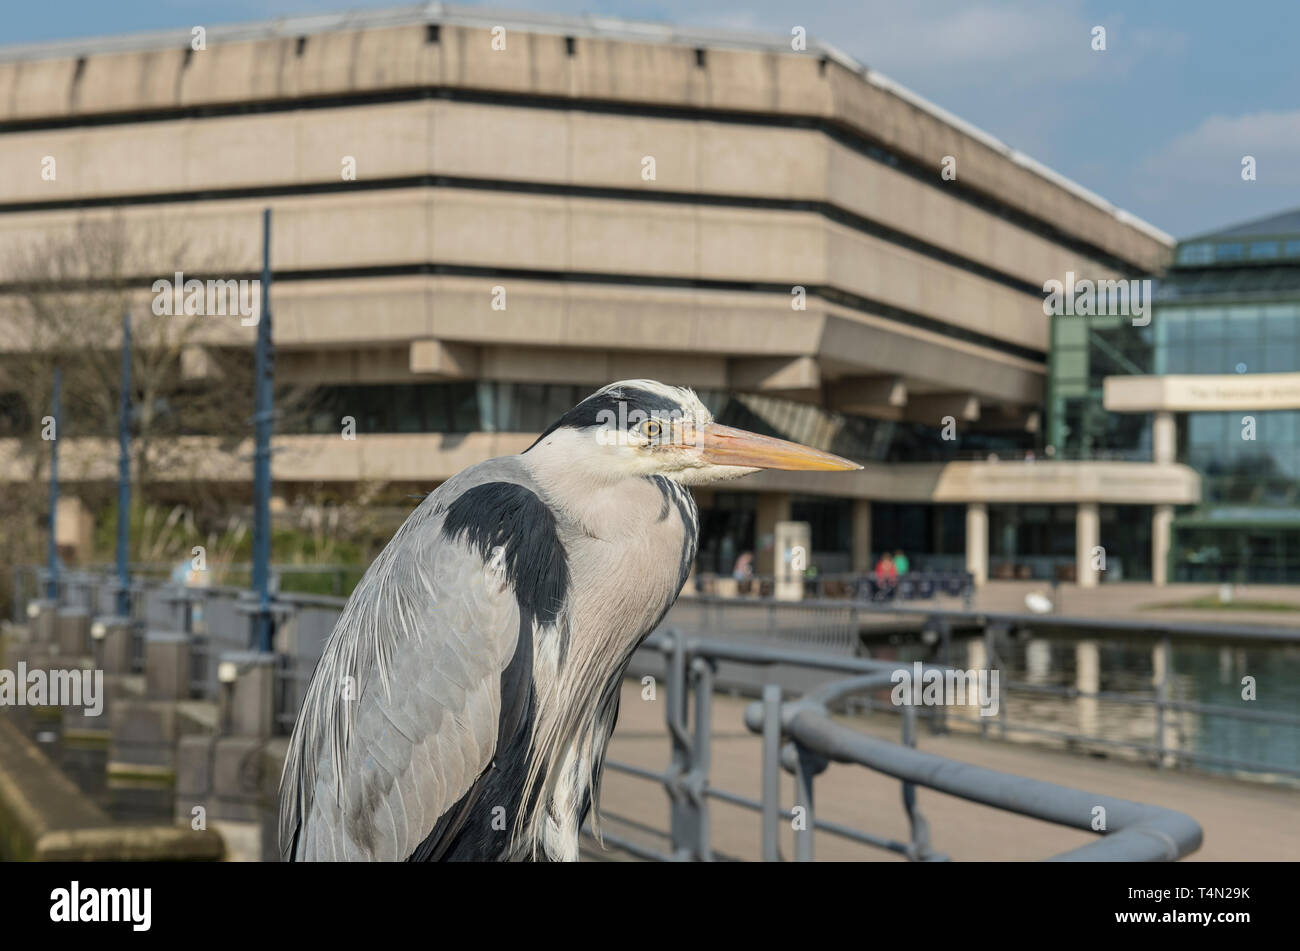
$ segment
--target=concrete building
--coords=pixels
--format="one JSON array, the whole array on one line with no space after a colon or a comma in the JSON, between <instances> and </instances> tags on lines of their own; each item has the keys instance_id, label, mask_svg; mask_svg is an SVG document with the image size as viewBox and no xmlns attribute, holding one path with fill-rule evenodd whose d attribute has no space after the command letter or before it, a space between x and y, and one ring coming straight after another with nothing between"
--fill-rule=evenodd
<instances>
[{"instance_id":1,"label":"concrete building","mask_svg":"<svg viewBox=\"0 0 1300 951\"><path fill-rule=\"evenodd\" d=\"M377 480L424 490L481 458L522 450L550 419L600 383L642 376L695 387L721 419L827 448L866 463L863 472L833 480L768 472L723 491L702 492L701 570L727 572L739 551L756 550L759 572L771 572L774 525L789 518L811 522L815 564L824 572L868 568L879 550L907 549L915 567L966 565L978 577L1053 573L1096 584L1093 549L1107 546L1113 506L1144 506L1151 549L1168 548L1168 508L1200 500L1198 475L1167 453L1120 460L1043 458L1042 433L1050 338L1042 285L1069 272L1106 280L1163 271L1174 248L1169 237L822 43L795 50L790 38L708 33L602 19L495 13L439 5L205 30L202 50L190 30L0 50L0 258L40 237L117 214L132 228L163 222L188 234L194 259L225 279L256 277L262 207L272 207L277 380L317 386L318 414L277 438L276 491L287 497L309 485ZM255 329L215 316L184 353L187 372L201 381L213 348L249 347ZM63 472L71 483L113 478L111 443L87 437L64 446ZM247 480L248 461L198 434L182 438L211 481ZM151 306L153 280L174 270L163 261L139 279L141 309ZM13 440L0 444L0 473L15 478ZM340 439L342 416L356 418L357 440ZM998 539L1009 530L1021 540L1010 558Z\"/></svg>"},{"instance_id":2,"label":"concrete building","mask_svg":"<svg viewBox=\"0 0 1300 951\"><path fill-rule=\"evenodd\" d=\"M1152 323L1142 328L1123 322L1056 318L1052 351L1052 437L1067 453L1087 458L1120 454L1188 464L1202 474L1202 503L1180 509L1157 504L1150 525L1168 525L1168 549L1152 564L1154 578L1184 581L1300 583L1300 211L1292 211L1180 242L1174 265L1158 284Z\"/></svg>"}]
</instances>

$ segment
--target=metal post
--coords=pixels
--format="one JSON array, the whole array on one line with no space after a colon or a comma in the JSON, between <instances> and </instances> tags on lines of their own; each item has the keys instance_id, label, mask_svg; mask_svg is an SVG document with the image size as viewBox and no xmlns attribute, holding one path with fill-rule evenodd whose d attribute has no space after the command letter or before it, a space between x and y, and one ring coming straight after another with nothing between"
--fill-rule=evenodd
<instances>
[{"instance_id":1,"label":"metal post","mask_svg":"<svg viewBox=\"0 0 1300 951\"><path fill-rule=\"evenodd\" d=\"M57 549L57 512L59 500L58 444L61 422L61 367L55 367L53 375L51 417L53 421L53 433L54 437L51 441L51 449L49 483L49 510L48 571L46 594L47 599L57 602L59 595L59 565Z\"/></svg>"},{"instance_id":2,"label":"metal post","mask_svg":"<svg viewBox=\"0 0 1300 951\"><path fill-rule=\"evenodd\" d=\"M693 758L693 743L685 728L688 702L686 653L684 638L679 630L670 632L673 639L672 650L668 658L668 679L665 709L672 748L671 759L666 785L670 798L670 831L674 857L683 860L692 858L699 835L699 811L688 790Z\"/></svg>"},{"instance_id":3,"label":"metal post","mask_svg":"<svg viewBox=\"0 0 1300 951\"><path fill-rule=\"evenodd\" d=\"M711 723L712 667L709 661L703 658L695 658L691 666L695 679L695 714L692 768L690 778L689 793L694 800L697 813L697 827L696 860L705 862L712 861L711 846L711 828L708 798L707 794L711 761Z\"/></svg>"},{"instance_id":4,"label":"metal post","mask_svg":"<svg viewBox=\"0 0 1300 951\"><path fill-rule=\"evenodd\" d=\"M820 771L812 753L800 744L789 744L795 748L795 800L796 808L803 808L803 828L796 829L795 834L796 862L812 862L814 858L815 817L813 793L814 776Z\"/></svg>"},{"instance_id":5,"label":"metal post","mask_svg":"<svg viewBox=\"0 0 1300 951\"><path fill-rule=\"evenodd\" d=\"M923 861L931 857L930 839L928 823L918 808L916 800L916 788L914 783L903 781L902 786L903 803L909 820L910 838L908 857L913 861ZM914 705L908 702L903 705L902 741L905 746L916 748L916 710Z\"/></svg>"},{"instance_id":6,"label":"metal post","mask_svg":"<svg viewBox=\"0 0 1300 951\"><path fill-rule=\"evenodd\" d=\"M1006 640L1007 630L1002 626L987 622L984 630L985 652L985 665L991 671L996 670L999 674L999 690L1001 695L998 699L998 712L1000 735L1005 739L1006 731L1006 709L1004 685L1010 675L1005 668L999 650L999 640ZM986 717L981 717L981 737L987 737L989 731Z\"/></svg>"},{"instance_id":7,"label":"metal post","mask_svg":"<svg viewBox=\"0 0 1300 951\"><path fill-rule=\"evenodd\" d=\"M118 517L116 547L117 588L116 597L116 614L120 617L130 617L129 538L129 525L131 498L130 431L132 389L132 352L130 311L123 315L123 329L120 389L119 432Z\"/></svg>"},{"instance_id":8,"label":"metal post","mask_svg":"<svg viewBox=\"0 0 1300 951\"><path fill-rule=\"evenodd\" d=\"M763 690L764 717L763 722L762 789L762 824L761 833L763 861L773 862L780 861L779 842L780 751L781 731L781 708L782 690L778 684L766 684Z\"/></svg>"},{"instance_id":9,"label":"metal post","mask_svg":"<svg viewBox=\"0 0 1300 951\"><path fill-rule=\"evenodd\" d=\"M946 619L938 618L933 620L937 637L937 644L935 652L936 661L946 668L950 667L950 651L951 629ZM932 734L937 735L949 733L946 702L930 707L930 730Z\"/></svg>"},{"instance_id":10,"label":"metal post","mask_svg":"<svg viewBox=\"0 0 1300 951\"><path fill-rule=\"evenodd\" d=\"M263 213L263 249L260 306L255 357L255 448L254 452L253 563L252 582L257 601L256 608L252 615L251 646L264 652L271 651L273 623L269 585L270 544L271 440L273 417L273 395L274 359L270 302L271 273L270 260L271 213L268 207Z\"/></svg>"}]
</instances>

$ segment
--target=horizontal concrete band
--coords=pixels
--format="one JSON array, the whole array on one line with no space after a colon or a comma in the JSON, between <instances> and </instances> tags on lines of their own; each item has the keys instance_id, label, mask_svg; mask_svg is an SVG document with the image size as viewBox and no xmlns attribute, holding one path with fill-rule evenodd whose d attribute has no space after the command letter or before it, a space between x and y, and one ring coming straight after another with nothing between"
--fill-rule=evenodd
<instances>
[{"instance_id":1,"label":"horizontal concrete band","mask_svg":"<svg viewBox=\"0 0 1300 951\"><path fill-rule=\"evenodd\" d=\"M315 187L358 188L379 181L434 175L479 180L508 187L536 186L635 189L651 195L722 196L755 201L823 202L1037 287L1070 271L1095 278L1115 278L1119 272L1076 248L1066 247L957 197L955 182L941 180L937 165L931 171L941 188L862 155L819 130L584 112L557 112L514 106L426 100L339 108L13 133L0 138L0 207L93 201L130 203L167 195L172 201L231 190ZM55 158L56 177L52 182L41 174L45 157ZM654 180L643 178L645 158L655 159ZM348 159L354 180L343 179Z\"/></svg>"},{"instance_id":2,"label":"horizontal concrete band","mask_svg":"<svg viewBox=\"0 0 1300 951\"><path fill-rule=\"evenodd\" d=\"M260 238L260 209L270 203L274 216L271 259L277 271L437 263L500 269L530 269L794 285L825 285L1023 347L1046 351L1048 325L1041 299L944 264L893 243L807 213L524 195L510 195L442 188L419 188L366 193L130 208L118 213L106 210L13 214L0 217L0 257L17 261L51 241L75 239L88 222L120 220L139 235L134 274L158 274L171 272L180 246L192 268L213 276L254 272Z\"/></svg>"},{"instance_id":3,"label":"horizontal concrete band","mask_svg":"<svg viewBox=\"0 0 1300 951\"><path fill-rule=\"evenodd\" d=\"M822 201L672 192L623 187L615 188L554 185L496 179L467 178L438 175L421 175L356 182L317 182L299 186L273 186L112 197L100 199L40 202L0 205L0 214L40 213L126 207L252 199L263 200L310 195L357 193L426 187L567 198L642 202L665 205L759 209L769 211L810 212L855 231L896 244L938 262L1037 298L1045 294L1038 284L1032 283L883 224ZM1071 266L1084 274L1096 274L1085 264Z\"/></svg>"},{"instance_id":4,"label":"horizontal concrete band","mask_svg":"<svg viewBox=\"0 0 1300 951\"><path fill-rule=\"evenodd\" d=\"M444 25L435 43L422 23L320 33L301 43L297 37L275 37L217 43L198 53L178 42L175 48L0 63L0 123L60 116L79 117L192 105L293 99L353 92L441 86L502 93L811 116L833 120L929 166L936 166L946 154L958 157L964 185L1001 200L1042 221L1060 224L1065 230L1143 268L1156 270L1168 260L1170 240L1012 155L998 143L962 127L869 73L865 75L823 56L765 50L709 49L706 61L690 46L585 36L574 56L561 36L522 32L503 50L493 51L490 26Z\"/></svg>"},{"instance_id":5,"label":"horizontal concrete band","mask_svg":"<svg viewBox=\"0 0 1300 951\"><path fill-rule=\"evenodd\" d=\"M832 488L825 479L809 478L810 473L766 471L745 479L752 488L804 494L823 494L899 502L1065 504L1092 502L1103 504L1193 504L1200 501L1200 475L1186 465L1131 462L965 462L902 464L868 463L862 471L838 475Z\"/></svg>"},{"instance_id":6,"label":"horizontal concrete band","mask_svg":"<svg viewBox=\"0 0 1300 951\"><path fill-rule=\"evenodd\" d=\"M647 377L695 387L753 389L750 375L737 369L735 360L811 357L816 361L817 377L792 388L816 387L819 383L865 375L897 375L921 390L963 391L986 400L1036 406L1042 401L1045 366L940 333L808 298L806 311L796 311L788 294L509 280L504 310L494 309L496 278L413 276L276 283L272 303L279 380L307 383L406 382L437 377L603 385L615 379ZM207 346L251 347L256 330L235 316L184 317L186 335L196 352ZM421 362L411 348L436 340L444 357L453 357L448 345L475 348L440 366ZM0 334L0 349L21 354L31 348L31 331L18 327ZM87 344L116 348L121 333L115 319L91 332ZM141 294L134 303L137 321L177 319L151 316L149 295ZM194 375L203 375L201 353L195 352ZM47 345L66 345L66 339L57 334Z\"/></svg>"},{"instance_id":7,"label":"horizontal concrete band","mask_svg":"<svg viewBox=\"0 0 1300 951\"><path fill-rule=\"evenodd\" d=\"M963 503L1026 503L1193 504L1200 500L1200 480L1195 471L1181 464L1106 462L942 462L893 464L870 463L860 472L838 474L833 481L815 473L762 471L734 487L740 491L774 491L904 502ZM535 434L481 433L463 434L363 434L353 441L332 435L279 436L275 439L277 482L378 480L430 484L444 481L466 467L492 457L521 452L535 439ZM215 439L185 436L173 442L183 450L172 454L186 462L157 472L159 480L248 481L251 442L232 453L222 450ZM112 479L115 465L109 440L67 439L59 462L68 482ZM0 472L12 479L29 476L18 460L16 440L0 440Z\"/></svg>"},{"instance_id":8,"label":"horizontal concrete band","mask_svg":"<svg viewBox=\"0 0 1300 951\"><path fill-rule=\"evenodd\" d=\"M1166 411L1185 412L1300 410L1300 373L1287 373L1254 373L1246 375L1163 375L1108 377L1103 380L1103 397L1105 409L1113 412L1134 413Z\"/></svg>"}]
</instances>

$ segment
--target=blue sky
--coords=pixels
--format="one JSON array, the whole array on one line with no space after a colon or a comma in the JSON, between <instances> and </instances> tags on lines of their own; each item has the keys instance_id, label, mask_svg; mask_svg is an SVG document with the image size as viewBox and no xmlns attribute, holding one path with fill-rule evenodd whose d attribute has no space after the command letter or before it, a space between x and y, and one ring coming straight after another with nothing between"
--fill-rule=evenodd
<instances>
[{"instance_id":1,"label":"blue sky","mask_svg":"<svg viewBox=\"0 0 1300 951\"><path fill-rule=\"evenodd\" d=\"M590 13L713 27L732 27L787 36L796 24L1121 206L1180 238L1300 205L1300 67L1294 41L1300 33L1300 3L1292 0L838 0L501 0L490 5L559 13ZM41 3L8 1L0 18L0 43L7 44L269 18L280 15L402 5L391 0L71 0ZM1241 181L1241 159L1248 154L1257 159L1257 181ZM1099 24L1107 30L1107 51L1090 49L1091 30Z\"/></svg>"}]
</instances>

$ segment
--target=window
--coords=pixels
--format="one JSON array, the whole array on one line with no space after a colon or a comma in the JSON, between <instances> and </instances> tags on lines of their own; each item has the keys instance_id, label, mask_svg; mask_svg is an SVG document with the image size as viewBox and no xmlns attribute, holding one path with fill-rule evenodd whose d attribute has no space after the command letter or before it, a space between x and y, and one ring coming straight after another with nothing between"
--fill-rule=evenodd
<instances>
[{"instance_id":1,"label":"window","mask_svg":"<svg viewBox=\"0 0 1300 951\"><path fill-rule=\"evenodd\" d=\"M1211 263L1214 258L1212 246L1208 244L1198 243L1197 244L1181 245L1177 253L1177 263L1186 265L1205 264Z\"/></svg>"}]
</instances>

